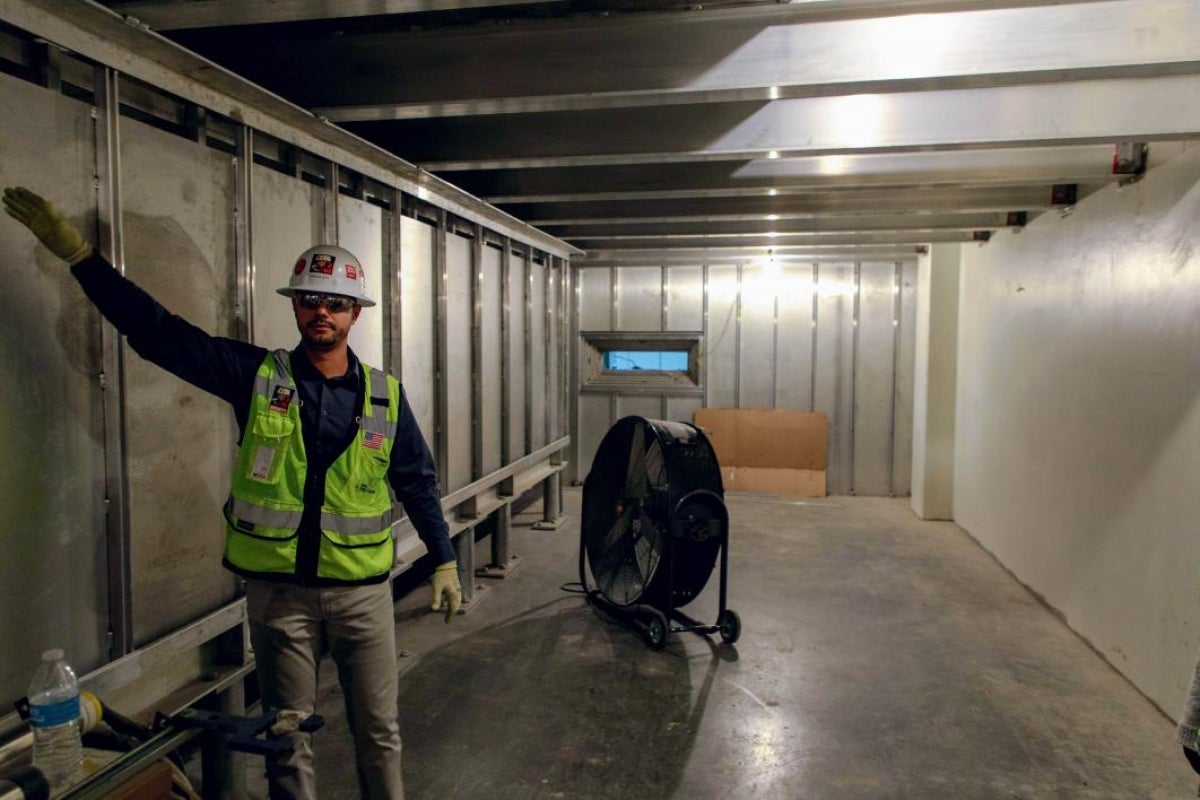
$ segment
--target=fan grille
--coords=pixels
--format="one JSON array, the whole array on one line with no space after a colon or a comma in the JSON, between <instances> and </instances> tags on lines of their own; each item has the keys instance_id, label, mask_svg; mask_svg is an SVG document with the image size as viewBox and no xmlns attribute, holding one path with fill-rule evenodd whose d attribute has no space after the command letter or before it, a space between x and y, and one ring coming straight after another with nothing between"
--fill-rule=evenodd
<instances>
[{"instance_id":1,"label":"fan grille","mask_svg":"<svg viewBox=\"0 0 1200 800\"><path fill-rule=\"evenodd\" d=\"M721 495L720 470L710 444L698 430L686 424L627 417L618 421L603 438L584 486L582 532L588 563L598 588L611 603L624 606L640 603L682 605L700 592L712 570L721 543L685 536L671 542L672 514L680 497L695 489L707 489ZM669 546L676 547L672 576L666 575L663 560ZM671 598L665 597L669 583L675 587Z\"/></svg>"}]
</instances>

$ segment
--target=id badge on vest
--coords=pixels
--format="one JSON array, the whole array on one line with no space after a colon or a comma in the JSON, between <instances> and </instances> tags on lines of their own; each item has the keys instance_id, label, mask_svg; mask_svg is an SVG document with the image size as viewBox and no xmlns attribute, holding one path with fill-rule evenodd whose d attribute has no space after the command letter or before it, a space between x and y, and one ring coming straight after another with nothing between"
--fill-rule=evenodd
<instances>
[{"instance_id":1,"label":"id badge on vest","mask_svg":"<svg viewBox=\"0 0 1200 800\"><path fill-rule=\"evenodd\" d=\"M270 482L272 474L272 468L279 451L275 448L265 445L259 445L256 449L250 468L248 477L261 482Z\"/></svg>"},{"instance_id":2,"label":"id badge on vest","mask_svg":"<svg viewBox=\"0 0 1200 800\"><path fill-rule=\"evenodd\" d=\"M255 418L253 428L254 439L251 444L253 448L247 470L246 478L263 483L274 483L277 477L280 459L292 433L294 424L289 416L289 411L295 400L295 388L276 384L270 396L267 412L258 414Z\"/></svg>"}]
</instances>

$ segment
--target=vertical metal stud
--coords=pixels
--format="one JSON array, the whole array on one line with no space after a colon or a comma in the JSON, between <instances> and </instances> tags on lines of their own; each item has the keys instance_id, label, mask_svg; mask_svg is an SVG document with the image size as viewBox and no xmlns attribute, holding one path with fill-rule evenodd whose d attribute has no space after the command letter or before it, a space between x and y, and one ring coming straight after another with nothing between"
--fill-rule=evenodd
<instances>
[{"instance_id":1,"label":"vertical metal stud","mask_svg":"<svg viewBox=\"0 0 1200 800\"><path fill-rule=\"evenodd\" d=\"M857 412L857 374L858 370L860 341L859 329L862 263L857 260L854 265L853 279L852 326L852 345L850 375L849 427L848 470L850 485L849 494L855 495L855 455Z\"/></svg>"},{"instance_id":2,"label":"vertical metal stud","mask_svg":"<svg viewBox=\"0 0 1200 800\"><path fill-rule=\"evenodd\" d=\"M893 269L893 302L892 309L893 319L891 392L889 414L888 457L888 488L889 496L895 496L896 419L899 363L900 355L902 308L901 294L903 262L895 262Z\"/></svg>"},{"instance_id":3,"label":"vertical metal stud","mask_svg":"<svg viewBox=\"0 0 1200 800\"><path fill-rule=\"evenodd\" d=\"M254 341L254 310L253 306L255 271L255 261L253 253L252 218L254 131L249 126L241 125L238 129L235 164L236 174L235 180L236 194L234 215L236 268L235 287L235 316L236 336L245 341Z\"/></svg>"},{"instance_id":4,"label":"vertical metal stud","mask_svg":"<svg viewBox=\"0 0 1200 800\"><path fill-rule=\"evenodd\" d=\"M443 488L448 486L449 441L448 432L449 417L448 330L447 265L447 238L450 234L447 214L444 209L438 209L434 254L434 306L433 333L436 343L434 372L437 397L435 405L435 449L439 482Z\"/></svg>"},{"instance_id":5,"label":"vertical metal stud","mask_svg":"<svg viewBox=\"0 0 1200 800\"><path fill-rule=\"evenodd\" d=\"M742 371L741 367L742 361L742 319L744 286L743 281L743 264L739 262L736 267L736 300L734 349L735 353L734 364L734 408L741 408L741 377Z\"/></svg>"},{"instance_id":6,"label":"vertical metal stud","mask_svg":"<svg viewBox=\"0 0 1200 800\"><path fill-rule=\"evenodd\" d=\"M609 266L609 298L611 302L610 309L609 331L615 331L619 329L619 293L620 289L618 268Z\"/></svg>"},{"instance_id":7,"label":"vertical metal stud","mask_svg":"<svg viewBox=\"0 0 1200 800\"><path fill-rule=\"evenodd\" d=\"M511 316L512 312L511 268L512 248L510 238L505 236L502 240L501 269L501 346L500 350L501 364L500 384L501 390L501 465L506 466L513 461L511 442L511 394L509 389L512 366L510 349L512 328Z\"/></svg>"},{"instance_id":8,"label":"vertical metal stud","mask_svg":"<svg viewBox=\"0 0 1200 800\"><path fill-rule=\"evenodd\" d=\"M660 266L660 298L661 302L660 317L660 331L666 332L670 329L669 318L669 295L670 287L668 267L664 264ZM664 393L660 399L660 408L659 415L661 419L668 419L668 396Z\"/></svg>"},{"instance_id":9,"label":"vertical metal stud","mask_svg":"<svg viewBox=\"0 0 1200 800\"><path fill-rule=\"evenodd\" d=\"M340 243L339 236L339 227L340 223L338 211L339 207L339 167L337 163L332 161L327 163L327 182L324 195L324 235L326 243L336 244Z\"/></svg>"},{"instance_id":10,"label":"vertical metal stud","mask_svg":"<svg viewBox=\"0 0 1200 800\"><path fill-rule=\"evenodd\" d=\"M403 381L403 290L403 216L402 211L403 195L398 189L392 189L390 196L390 210L384 214L385 237L384 258L386 266L384 270L385 288L384 293L388 300L384 318L387 329L386 334L387 352L385 358L388 370Z\"/></svg>"},{"instance_id":11,"label":"vertical metal stud","mask_svg":"<svg viewBox=\"0 0 1200 800\"><path fill-rule=\"evenodd\" d=\"M571 269L568 259L559 257L557 261L560 272L560 294L558 303L560 322L559 326L560 376L560 401L559 424L556 439L570 434L570 397L572 393L571 350L571 322L572 292Z\"/></svg>"},{"instance_id":12,"label":"vertical metal stud","mask_svg":"<svg viewBox=\"0 0 1200 800\"><path fill-rule=\"evenodd\" d=\"M108 609L111 638L110 659L133 652L133 629L131 544L123 356L123 349L119 334L108 322L101 322L103 401L106 505L105 534L107 547ZM100 251L122 275L125 270L123 243L120 149L119 73L107 67L95 70L95 95L98 112L95 130L98 186L99 234Z\"/></svg>"},{"instance_id":13,"label":"vertical metal stud","mask_svg":"<svg viewBox=\"0 0 1200 800\"><path fill-rule=\"evenodd\" d=\"M525 278L522 289L523 293L522 301L524 320L524 361L525 365L524 398L524 455L532 452L532 427L533 423L532 406L533 384L532 345L532 292L534 253L532 248L527 248L525 252L526 262Z\"/></svg>"},{"instance_id":14,"label":"vertical metal stud","mask_svg":"<svg viewBox=\"0 0 1200 800\"><path fill-rule=\"evenodd\" d=\"M552 351L552 334L554 325L553 316L553 306L551 299L553 289L552 282L552 255L544 253L543 292L544 317L543 328L543 360L542 369L546 377L544 384L543 442L549 444L552 438L551 416L549 412L553 399L554 379L550 373L549 364Z\"/></svg>"},{"instance_id":15,"label":"vertical metal stud","mask_svg":"<svg viewBox=\"0 0 1200 800\"><path fill-rule=\"evenodd\" d=\"M817 372L818 346L819 289L819 264L815 262L811 264L811 306L810 321L811 325L810 382L810 393L808 407L809 412L816 412L816 394Z\"/></svg>"},{"instance_id":16,"label":"vertical metal stud","mask_svg":"<svg viewBox=\"0 0 1200 800\"><path fill-rule=\"evenodd\" d=\"M660 299L661 303L660 314L660 331L669 331L669 271L666 265L660 265Z\"/></svg>"},{"instance_id":17,"label":"vertical metal stud","mask_svg":"<svg viewBox=\"0 0 1200 800\"><path fill-rule=\"evenodd\" d=\"M581 310L580 277L576 266L567 262L568 273L570 281L568 354L569 362L569 385L571 389L568 396L569 410L569 426L566 431L571 435L570 454L570 467L576 483L580 482L581 476L577 473L580 457L579 449L580 427L578 402L580 393L579 360L578 348L579 342L579 322Z\"/></svg>"},{"instance_id":18,"label":"vertical metal stud","mask_svg":"<svg viewBox=\"0 0 1200 800\"><path fill-rule=\"evenodd\" d=\"M772 400L772 409L779 406L778 393L779 353L779 293L777 285L773 289L773 312L772 335L772 369L771 380L772 390L771 394Z\"/></svg>"},{"instance_id":19,"label":"vertical metal stud","mask_svg":"<svg viewBox=\"0 0 1200 800\"><path fill-rule=\"evenodd\" d=\"M472 480L480 479L484 460L483 407L484 405L482 320L483 314L483 244L484 229L476 223L472 228L473 242L471 251L472 257L471 304L472 308L471 339L472 401L472 457L471 472Z\"/></svg>"}]
</instances>

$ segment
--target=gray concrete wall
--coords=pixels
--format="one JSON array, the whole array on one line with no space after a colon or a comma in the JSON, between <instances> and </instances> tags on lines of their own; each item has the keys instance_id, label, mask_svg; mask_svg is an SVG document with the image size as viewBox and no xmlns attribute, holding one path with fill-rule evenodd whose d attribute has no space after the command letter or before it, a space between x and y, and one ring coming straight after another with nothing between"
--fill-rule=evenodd
<instances>
[{"instance_id":1,"label":"gray concrete wall","mask_svg":"<svg viewBox=\"0 0 1200 800\"><path fill-rule=\"evenodd\" d=\"M1129 187L1111 186L1085 199L1069 215L1045 214L1019 234L1001 234L985 245L964 245L961 283L954 497L954 519L1036 592L1168 714L1177 713L1185 692L1200 627L1197 592L1200 444L1200 149L1194 145Z\"/></svg>"}]
</instances>

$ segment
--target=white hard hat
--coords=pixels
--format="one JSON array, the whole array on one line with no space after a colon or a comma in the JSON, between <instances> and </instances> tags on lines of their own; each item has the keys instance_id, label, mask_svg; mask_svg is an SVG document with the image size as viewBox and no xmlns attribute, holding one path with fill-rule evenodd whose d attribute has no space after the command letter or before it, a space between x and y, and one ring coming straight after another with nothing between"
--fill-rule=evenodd
<instances>
[{"instance_id":1,"label":"white hard hat","mask_svg":"<svg viewBox=\"0 0 1200 800\"><path fill-rule=\"evenodd\" d=\"M367 294L364 270L356 257L345 249L335 245L318 245L308 249L298 258L287 286L276 290L280 294L291 297L301 292L316 292L351 297L361 306L367 307L377 305Z\"/></svg>"}]
</instances>

